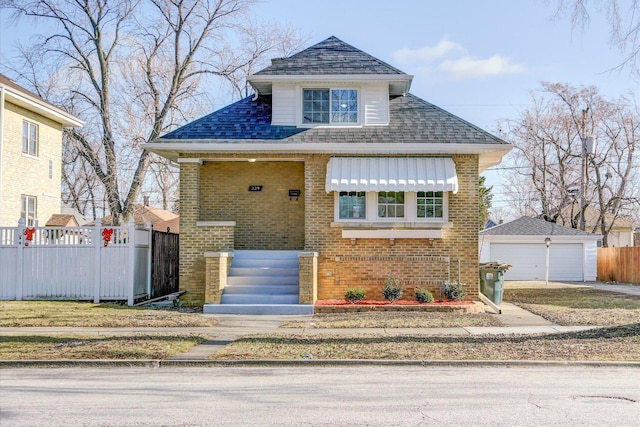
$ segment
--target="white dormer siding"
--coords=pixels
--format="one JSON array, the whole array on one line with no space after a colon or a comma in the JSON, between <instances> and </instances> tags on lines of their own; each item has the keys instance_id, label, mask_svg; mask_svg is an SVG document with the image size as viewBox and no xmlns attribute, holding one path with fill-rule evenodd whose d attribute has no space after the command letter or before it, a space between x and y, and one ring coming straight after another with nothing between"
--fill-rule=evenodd
<instances>
[{"instance_id":1,"label":"white dormer siding","mask_svg":"<svg viewBox=\"0 0 640 427\"><path fill-rule=\"evenodd\" d=\"M289 84L273 84L272 89L272 125L291 126L296 125L296 109L300 102L296 100L296 93L297 93L295 85Z\"/></svg>"},{"instance_id":2,"label":"white dormer siding","mask_svg":"<svg viewBox=\"0 0 640 427\"><path fill-rule=\"evenodd\" d=\"M306 126L302 124L302 89L307 88L342 88L355 89L359 90L358 122L357 126L384 125L389 125L389 93L388 84L382 83L354 83L346 84L342 82L335 84L327 82L319 83L274 83L272 87L272 124L284 126Z\"/></svg>"},{"instance_id":3,"label":"white dormer siding","mask_svg":"<svg viewBox=\"0 0 640 427\"><path fill-rule=\"evenodd\" d=\"M362 97L364 105L365 125L389 125L389 94L387 85L373 85L365 89Z\"/></svg>"}]
</instances>

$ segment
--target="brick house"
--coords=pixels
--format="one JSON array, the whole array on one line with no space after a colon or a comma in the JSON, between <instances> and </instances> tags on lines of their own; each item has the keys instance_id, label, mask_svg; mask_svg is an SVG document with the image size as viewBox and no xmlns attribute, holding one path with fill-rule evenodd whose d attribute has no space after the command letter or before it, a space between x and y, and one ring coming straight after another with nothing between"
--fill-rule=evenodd
<instances>
[{"instance_id":1,"label":"brick house","mask_svg":"<svg viewBox=\"0 0 640 427\"><path fill-rule=\"evenodd\" d=\"M395 276L405 285L405 298L413 299L414 287L429 287L437 297L441 284L450 279L465 282L471 300L478 297L478 174L489 166L498 164L512 146L502 140L453 115L409 93L412 77L332 36L290 57L273 60L270 66L248 77L255 94L188 124L146 145L147 149L180 163L180 287L191 304L205 304L205 312L249 312L248 305L290 304L292 314L296 305L307 309L318 299L343 298L346 288L361 287L367 290L367 298L381 299L384 279ZM271 269L278 278L254 278L267 275ZM289 294L289 298L280 298L279 293Z\"/></svg>"},{"instance_id":2,"label":"brick house","mask_svg":"<svg viewBox=\"0 0 640 427\"><path fill-rule=\"evenodd\" d=\"M43 226L53 214L59 214L61 209L62 133L64 127L80 127L84 122L23 88L0 73L0 226L16 226L20 218L25 219L26 225L31 226L38 222Z\"/></svg>"}]
</instances>

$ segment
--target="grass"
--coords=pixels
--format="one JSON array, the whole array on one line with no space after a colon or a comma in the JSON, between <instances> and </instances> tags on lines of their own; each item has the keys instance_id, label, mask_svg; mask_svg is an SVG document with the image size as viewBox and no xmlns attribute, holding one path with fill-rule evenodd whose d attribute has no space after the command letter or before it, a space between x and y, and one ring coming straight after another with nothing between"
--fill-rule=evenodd
<instances>
[{"instance_id":1,"label":"grass","mask_svg":"<svg viewBox=\"0 0 640 427\"><path fill-rule=\"evenodd\" d=\"M629 295L586 288L530 289L506 289L504 295L504 300L513 303L531 312L539 315L559 325L579 325L610 326L636 323L640 318L640 296Z\"/></svg>"},{"instance_id":2,"label":"grass","mask_svg":"<svg viewBox=\"0 0 640 427\"><path fill-rule=\"evenodd\" d=\"M113 304L95 304L88 302L51 301L0 301L0 327L145 327L206 327L215 326L218 322L215 318L207 317L194 313L185 313L177 311L147 308L129 307Z\"/></svg>"},{"instance_id":3,"label":"grass","mask_svg":"<svg viewBox=\"0 0 640 427\"><path fill-rule=\"evenodd\" d=\"M365 359L402 360L521 360L606 361L640 361L640 323L561 334L527 335L490 335L469 337L451 336L390 336L360 335L348 337L325 336L265 335L244 338L234 342L214 354L211 359L225 359L240 360L269 358L276 359Z\"/></svg>"},{"instance_id":4,"label":"grass","mask_svg":"<svg viewBox=\"0 0 640 427\"><path fill-rule=\"evenodd\" d=\"M533 360L640 361L640 297L582 288L540 289L506 289L505 299L561 325L594 325L600 327L586 331L559 334L460 336L398 336L362 334L301 336L294 334L277 334L246 337L238 340L212 355L216 359L325 359L450 360ZM187 350L208 338L197 334L155 334L135 336L60 336L1 336L0 359L162 359ZM216 325L217 319L195 314L145 308L136 309L109 304L33 301L1 301L0 306L0 326L31 326L154 327L177 326L191 327ZM496 316L481 314L394 312L362 312L318 315L307 322L288 322L285 326L292 328L365 328L498 326L499 322Z\"/></svg>"},{"instance_id":5,"label":"grass","mask_svg":"<svg viewBox=\"0 0 640 427\"><path fill-rule=\"evenodd\" d=\"M126 336L84 336L80 335L58 336L3 336L0 348L0 360L28 360L81 359L116 359L120 360L133 359L163 359L185 351L207 339L206 336L194 334L156 334L152 335Z\"/></svg>"},{"instance_id":6,"label":"grass","mask_svg":"<svg viewBox=\"0 0 640 427\"><path fill-rule=\"evenodd\" d=\"M433 312L365 312L349 313L317 314L312 317L310 321L295 321L285 322L282 326L286 328L438 328L480 326L498 326L502 325L496 317L485 313L477 314L464 314Z\"/></svg>"}]
</instances>

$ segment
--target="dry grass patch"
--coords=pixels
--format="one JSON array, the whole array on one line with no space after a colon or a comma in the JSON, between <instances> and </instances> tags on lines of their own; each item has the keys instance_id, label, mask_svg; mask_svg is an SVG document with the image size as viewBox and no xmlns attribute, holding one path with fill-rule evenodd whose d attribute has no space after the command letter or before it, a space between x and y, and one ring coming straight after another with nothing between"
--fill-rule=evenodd
<instances>
[{"instance_id":1,"label":"dry grass patch","mask_svg":"<svg viewBox=\"0 0 640 427\"><path fill-rule=\"evenodd\" d=\"M212 355L213 359L247 360L252 359L375 359L398 360L549 360L602 361L640 361L640 324L630 325L559 334L531 335L490 335L469 337L451 336L387 336L363 335L338 337L328 336L265 335L244 338L234 342Z\"/></svg>"},{"instance_id":2,"label":"dry grass patch","mask_svg":"<svg viewBox=\"0 0 640 427\"><path fill-rule=\"evenodd\" d=\"M0 327L208 327L217 325L218 320L195 313L186 313L178 311L148 308L144 307L129 307L113 304L95 304L88 302L51 301L0 301Z\"/></svg>"},{"instance_id":3,"label":"dry grass patch","mask_svg":"<svg viewBox=\"0 0 640 427\"><path fill-rule=\"evenodd\" d=\"M72 335L66 336L3 336L0 348L0 360L45 360L68 359L116 359L120 360L131 359L163 359L188 350L209 338L205 336L194 334L155 334L153 335L131 336L114 336L104 337Z\"/></svg>"},{"instance_id":4,"label":"dry grass patch","mask_svg":"<svg viewBox=\"0 0 640 427\"><path fill-rule=\"evenodd\" d=\"M503 326L495 316L483 313L479 314L465 314L434 312L388 312L360 312L350 313L316 314L308 321L295 321L285 322L281 327L290 328L442 328L476 326L480 327L487 326Z\"/></svg>"},{"instance_id":5,"label":"dry grass patch","mask_svg":"<svg viewBox=\"0 0 640 427\"><path fill-rule=\"evenodd\" d=\"M640 296L636 296L585 288L573 288L551 289L535 288L537 289L505 289L504 299L521 307L531 312L539 315L559 325L587 325L604 326L623 325L637 322L640 318Z\"/></svg>"}]
</instances>

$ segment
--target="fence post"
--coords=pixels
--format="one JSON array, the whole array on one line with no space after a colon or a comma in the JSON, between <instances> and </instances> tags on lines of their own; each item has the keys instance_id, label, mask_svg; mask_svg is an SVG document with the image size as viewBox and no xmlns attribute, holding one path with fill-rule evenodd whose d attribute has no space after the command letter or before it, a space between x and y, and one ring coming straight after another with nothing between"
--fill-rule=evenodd
<instances>
[{"instance_id":1,"label":"fence post","mask_svg":"<svg viewBox=\"0 0 640 427\"><path fill-rule=\"evenodd\" d=\"M153 228L152 224L149 220L147 223L148 233L148 245L146 269L147 269L147 294L149 299L152 298L151 294L152 272L153 274L152 267L153 233Z\"/></svg>"},{"instance_id":2,"label":"fence post","mask_svg":"<svg viewBox=\"0 0 640 427\"><path fill-rule=\"evenodd\" d=\"M131 306L134 304L135 275L135 222L132 214L132 216L128 225L128 246L129 250L128 263L128 279L127 281L129 286L128 291L128 305Z\"/></svg>"},{"instance_id":3,"label":"fence post","mask_svg":"<svg viewBox=\"0 0 640 427\"><path fill-rule=\"evenodd\" d=\"M24 278L24 241L25 225L25 221L22 217L18 222L18 226L16 229L14 239L14 244L17 248L16 265L17 270L16 287L16 300L22 300L23 296Z\"/></svg>"},{"instance_id":4,"label":"fence post","mask_svg":"<svg viewBox=\"0 0 640 427\"><path fill-rule=\"evenodd\" d=\"M94 275L94 303L100 303L101 283L101 273L102 269L101 262L102 240L101 231L101 218L96 218L94 226L92 230L92 243L94 254L93 260L94 264L94 269L93 267Z\"/></svg>"}]
</instances>

